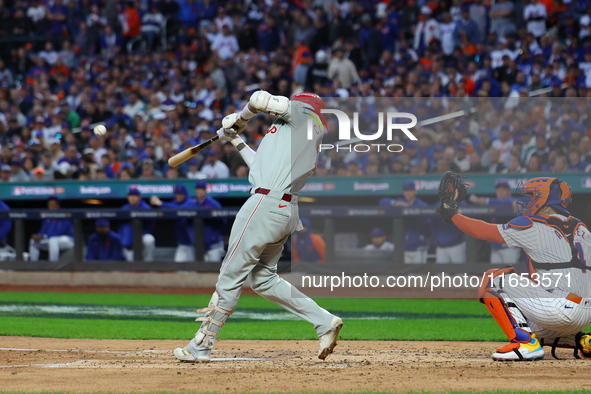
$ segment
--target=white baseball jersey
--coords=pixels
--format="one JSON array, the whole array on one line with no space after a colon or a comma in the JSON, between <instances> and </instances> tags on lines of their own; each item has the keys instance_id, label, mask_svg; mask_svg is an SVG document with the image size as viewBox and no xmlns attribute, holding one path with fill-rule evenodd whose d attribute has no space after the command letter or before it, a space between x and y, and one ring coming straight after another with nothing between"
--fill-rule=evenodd
<instances>
[{"instance_id":1,"label":"white baseball jersey","mask_svg":"<svg viewBox=\"0 0 591 394\"><path fill-rule=\"evenodd\" d=\"M546 25L547 11L545 6L539 2L535 4L528 4L524 9L523 15L525 19L535 19L527 21L527 31L531 33L536 37L540 37L546 33ZM536 18L544 18L543 20L539 20Z\"/></svg>"},{"instance_id":2,"label":"white baseball jersey","mask_svg":"<svg viewBox=\"0 0 591 394\"><path fill-rule=\"evenodd\" d=\"M514 280L513 285L507 276L500 287L498 281L493 288L502 292L502 296L507 303L514 302L525 317L531 330L547 343L552 343L558 337L561 343L573 346L577 333L585 329L591 321L591 272L575 268L549 270L537 269L538 282L524 280L516 274L511 274ZM515 229L506 224L497 226L509 248L521 247L534 262L551 264L570 262L572 257L570 244L560 231L548 225L534 221L531 227L523 229ZM578 226L573 240L578 252L579 260L585 265L587 256L591 256L591 233L584 226ZM553 215L564 221L567 217L560 215Z\"/></svg>"},{"instance_id":3,"label":"white baseball jersey","mask_svg":"<svg viewBox=\"0 0 591 394\"><path fill-rule=\"evenodd\" d=\"M259 187L286 193L296 194L302 188L313 171L315 167L318 151L325 129L323 122L312 110L310 105L297 101L290 101L287 112L276 119L268 130L257 151L252 165L250 169L249 181L255 188ZM308 123L309 119L311 122L310 133L308 129Z\"/></svg>"},{"instance_id":4,"label":"white baseball jersey","mask_svg":"<svg viewBox=\"0 0 591 394\"><path fill-rule=\"evenodd\" d=\"M534 221L532 227L525 229L516 229L507 225L499 224L498 228L507 245L511 248L520 246L534 262L543 263L561 263L570 262L572 258L571 248L569 242L560 231L550 226ZM551 286L544 286L541 282L541 287L547 290L555 289L561 292L573 293L583 298L591 298L591 272L575 268L563 268L565 269L539 270L541 274L547 272L552 274ZM587 264L586 257L591 255L591 234L588 229L583 226L578 226L575 232L573 241L579 252L578 257L583 264ZM560 215L553 215L564 221L567 217ZM558 274L565 276L559 280L557 285Z\"/></svg>"}]
</instances>

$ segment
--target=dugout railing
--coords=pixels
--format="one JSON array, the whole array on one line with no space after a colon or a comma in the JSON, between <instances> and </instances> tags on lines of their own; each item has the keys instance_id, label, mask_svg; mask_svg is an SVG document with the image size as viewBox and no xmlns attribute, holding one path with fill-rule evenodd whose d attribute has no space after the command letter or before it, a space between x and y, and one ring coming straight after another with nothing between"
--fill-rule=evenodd
<instances>
[{"instance_id":1,"label":"dugout railing","mask_svg":"<svg viewBox=\"0 0 591 394\"><path fill-rule=\"evenodd\" d=\"M204 237L204 220L233 219L238 211L238 207L225 209L166 209L137 211L114 209L62 209L55 211L37 209L0 211L0 218L13 220L14 246L16 253L16 261L0 261L0 269L10 270L41 271L53 270L68 271L179 271L213 272L218 271L221 263L204 263L203 258L205 252ZM326 243L326 260L329 264L337 259L335 248L335 236L343 221L353 221L361 219L379 220L381 224L389 222L389 226L385 226L393 236L392 240L396 247L390 258L392 263L399 267L404 265L405 221L417 217L435 217L434 207L409 208L405 207L361 206L300 206L300 216L313 218L316 223L323 222L322 233ZM171 258L169 262L142 262L143 246L142 242L143 220L192 219L194 229L196 262L174 263ZM133 246L134 262L118 262L84 261L84 250L85 240L83 228L83 221L92 221L99 218L106 218L113 221L132 221L134 230ZM32 262L23 260L23 255L28 244L26 237L26 225L33 221L48 219L71 219L74 227L74 245L72 257L69 261L50 262L46 261ZM483 218L516 216L510 204L491 206L461 207L459 211L469 216ZM478 242L467 236L466 261L477 261ZM284 263L281 270L285 270Z\"/></svg>"}]
</instances>

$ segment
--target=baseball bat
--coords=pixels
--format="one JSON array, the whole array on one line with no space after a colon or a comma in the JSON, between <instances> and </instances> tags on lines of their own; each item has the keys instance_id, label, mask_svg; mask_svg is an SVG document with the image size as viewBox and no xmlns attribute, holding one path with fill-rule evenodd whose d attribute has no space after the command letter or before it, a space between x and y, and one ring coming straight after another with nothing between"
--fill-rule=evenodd
<instances>
[{"instance_id":1,"label":"baseball bat","mask_svg":"<svg viewBox=\"0 0 591 394\"><path fill-rule=\"evenodd\" d=\"M218 135L215 136L200 144L186 149L170 158L169 157L168 164L172 167L176 167L196 155L202 150L210 145L219 139Z\"/></svg>"}]
</instances>

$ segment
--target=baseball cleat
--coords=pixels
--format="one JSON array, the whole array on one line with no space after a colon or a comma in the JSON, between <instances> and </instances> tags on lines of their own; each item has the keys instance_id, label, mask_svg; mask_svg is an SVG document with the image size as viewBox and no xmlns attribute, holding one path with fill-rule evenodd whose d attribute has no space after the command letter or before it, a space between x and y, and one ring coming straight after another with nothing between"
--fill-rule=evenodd
<instances>
[{"instance_id":1,"label":"baseball cleat","mask_svg":"<svg viewBox=\"0 0 591 394\"><path fill-rule=\"evenodd\" d=\"M529 342L514 342L499 349L492 355L492 359L496 361L531 361L544 358L544 351L542 347L534 334L532 334Z\"/></svg>"},{"instance_id":2,"label":"baseball cleat","mask_svg":"<svg viewBox=\"0 0 591 394\"><path fill-rule=\"evenodd\" d=\"M319 338L320 342L320 347L318 355L318 358L322 360L326 359L326 357L332 353L334 348L337 344L338 335L343 325L342 319L336 316L332 319L331 326L331 330Z\"/></svg>"},{"instance_id":3,"label":"baseball cleat","mask_svg":"<svg viewBox=\"0 0 591 394\"><path fill-rule=\"evenodd\" d=\"M209 363L210 359L209 355L204 355L197 357L197 360L193 355L188 349L184 348L176 348L174 351L174 356L179 360L183 362L207 363Z\"/></svg>"}]
</instances>

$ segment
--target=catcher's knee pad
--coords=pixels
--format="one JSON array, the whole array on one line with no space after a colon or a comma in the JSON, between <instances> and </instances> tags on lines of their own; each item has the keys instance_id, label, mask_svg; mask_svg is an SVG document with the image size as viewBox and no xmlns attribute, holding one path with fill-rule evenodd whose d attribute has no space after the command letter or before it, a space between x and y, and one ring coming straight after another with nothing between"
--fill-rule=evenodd
<instances>
[{"instance_id":1,"label":"catcher's knee pad","mask_svg":"<svg viewBox=\"0 0 591 394\"><path fill-rule=\"evenodd\" d=\"M483 299L487 291L492 288L499 290L495 286L495 279L502 275L506 275L517 272L513 267L505 267L507 268L490 269L485 272L483 280L479 289L478 295L480 302L484 303Z\"/></svg>"},{"instance_id":2,"label":"catcher's knee pad","mask_svg":"<svg viewBox=\"0 0 591 394\"><path fill-rule=\"evenodd\" d=\"M198 317L195 321L201 321L202 323L200 328L195 335L195 341L197 345L202 345L205 347L211 347L218 335L220 330L224 325L226 321L233 311L228 311L218 307L219 296L216 290L213 294L211 299L207 308L197 309L196 313L205 313L204 317Z\"/></svg>"}]
</instances>

